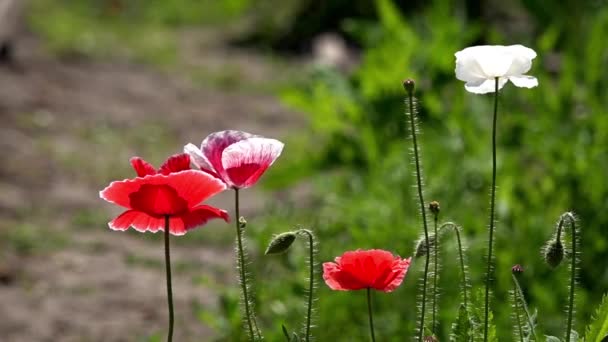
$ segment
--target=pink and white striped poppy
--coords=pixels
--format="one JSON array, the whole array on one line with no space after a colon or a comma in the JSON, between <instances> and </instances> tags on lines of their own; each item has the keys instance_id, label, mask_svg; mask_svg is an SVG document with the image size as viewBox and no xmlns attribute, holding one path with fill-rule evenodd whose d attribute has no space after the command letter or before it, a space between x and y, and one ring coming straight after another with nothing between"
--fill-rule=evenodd
<instances>
[{"instance_id":1,"label":"pink and white striped poppy","mask_svg":"<svg viewBox=\"0 0 608 342\"><path fill-rule=\"evenodd\" d=\"M230 187L236 189L248 188L255 184L264 173L281 154L284 144L276 139L271 139L240 131L227 130L210 134L203 141L200 149L191 143L184 147L184 152L190 155L192 161L195 166L208 173L220 179Z\"/></svg>"},{"instance_id":2,"label":"pink and white striped poppy","mask_svg":"<svg viewBox=\"0 0 608 342\"><path fill-rule=\"evenodd\" d=\"M109 202L128 209L110 222L109 227L114 230L124 231L131 227L140 232L153 232L164 231L166 218L169 218L169 232L174 235L183 235L188 231L207 222L212 219L220 218L229 221L228 213L224 210L200 203L214 195L226 189L226 185L218 179L204 172L196 170L190 170L189 156L181 154L169 158L158 171L142 159L135 157L131 159L131 163L138 175L136 178L113 182L100 192L100 197Z\"/></svg>"}]
</instances>

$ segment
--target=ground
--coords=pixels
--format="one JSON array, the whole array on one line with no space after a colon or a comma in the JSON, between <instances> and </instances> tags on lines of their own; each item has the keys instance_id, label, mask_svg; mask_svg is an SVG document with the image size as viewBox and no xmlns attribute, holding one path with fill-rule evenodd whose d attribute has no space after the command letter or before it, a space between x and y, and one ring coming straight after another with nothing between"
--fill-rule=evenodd
<instances>
[{"instance_id":1,"label":"ground","mask_svg":"<svg viewBox=\"0 0 608 342\"><path fill-rule=\"evenodd\" d=\"M162 237L131 232L123 233L110 231L106 224L120 210L99 199L98 192L111 181L134 176L127 159L136 154L158 166L167 155L179 152L186 142L199 143L210 132L226 129L239 129L279 138L302 125L301 117L285 109L266 89L279 72L273 63L249 51L234 50L210 39L214 34L185 32L180 37L181 67L167 70L122 59L97 60L81 56L59 57L49 54L37 37L27 34L18 41L16 65L0 67L0 148L4 152L0 170L0 330L3 341L140 341L152 335L163 335L166 328L166 305ZM172 241L177 341L210 340L216 333L196 318L202 310L215 311L218 305L217 287L237 285L232 246L233 226L217 222ZM253 218L275 195L253 189L243 193L244 214ZM227 192L213 203L232 212L232 197ZM209 71L195 76L188 73L195 68ZM223 70L230 70L228 77Z\"/></svg>"}]
</instances>

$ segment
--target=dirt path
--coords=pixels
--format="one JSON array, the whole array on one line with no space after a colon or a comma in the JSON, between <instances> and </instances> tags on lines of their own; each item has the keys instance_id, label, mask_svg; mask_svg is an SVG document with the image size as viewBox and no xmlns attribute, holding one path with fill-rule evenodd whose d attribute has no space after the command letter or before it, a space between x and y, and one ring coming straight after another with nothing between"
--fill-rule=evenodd
<instances>
[{"instance_id":1,"label":"dirt path","mask_svg":"<svg viewBox=\"0 0 608 342\"><path fill-rule=\"evenodd\" d=\"M194 85L187 77L172 76L123 61L98 62L82 59L59 60L45 53L36 38L26 37L20 46L18 59L20 71L0 66L0 150L4 151L0 173L0 288L0 341L135 341L165 330L166 310L161 240L135 233L116 233L107 229L106 222L119 211L98 199L98 191L110 181L132 176L127 160L133 155L140 155L158 166L166 155L178 152L186 142L199 143L206 134L221 129L241 129L279 138L302 124L295 115L286 111L272 96L237 91L229 92ZM175 291L177 314L176 341L210 340L215 333L196 318L201 309L217 310L218 300L214 287L235 283L231 242L232 227L217 223L192 233L200 243L173 241L173 260L178 266L175 271ZM258 81L273 68L261 64L261 58L248 59L243 53L239 58L247 61L243 69ZM248 191L245 200L245 214L253 215L271 198L256 191ZM232 210L230 196L224 195L214 204ZM211 58L214 64L220 58Z\"/></svg>"}]
</instances>

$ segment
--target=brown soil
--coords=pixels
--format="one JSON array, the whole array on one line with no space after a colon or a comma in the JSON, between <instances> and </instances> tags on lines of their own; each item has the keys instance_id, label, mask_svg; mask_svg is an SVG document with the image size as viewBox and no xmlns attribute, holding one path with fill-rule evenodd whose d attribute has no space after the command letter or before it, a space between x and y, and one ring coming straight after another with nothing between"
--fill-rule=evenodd
<instances>
[{"instance_id":1,"label":"brown soil","mask_svg":"<svg viewBox=\"0 0 608 342\"><path fill-rule=\"evenodd\" d=\"M0 171L0 249L0 341L139 341L153 334L163 336L166 329L166 308L162 240L135 233L111 232L105 224L120 210L99 200L98 191L111 181L132 176L128 161L129 156L140 155L158 166L166 155L178 152L186 142L198 143L210 132L225 129L240 129L274 137L283 137L292 129L301 126L301 120L281 106L273 96L243 91L223 91L211 86L195 86L185 72L177 76L120 60L94 61L84 58L56 58L45 52L37 39L29 36L20 40L17 65L0 67L0 150L4 151ZM175 265L174 282L176 317L176 341L210 340L217 333L196 318L198 307L217 311L218 299L215 287L236 285L231 240L232 226L215 223L173 241L172 257ZM243 52L228 53L220 48L205 54L197 63L210 62L209 69L222 68L217 62L233 55L245 76L257 81L272 77L272 67L264 64L263 59ZM254 215L272 197L255 190L245 192L245 215ZM223 194L214 204L232 210L230 194ZM203 242L208 234L211 242L181 243L193 233ZM185 55L194 61L197 51L185 43ZM207 281L197 281L202 275Z\"/></svg>"}]
</instances>

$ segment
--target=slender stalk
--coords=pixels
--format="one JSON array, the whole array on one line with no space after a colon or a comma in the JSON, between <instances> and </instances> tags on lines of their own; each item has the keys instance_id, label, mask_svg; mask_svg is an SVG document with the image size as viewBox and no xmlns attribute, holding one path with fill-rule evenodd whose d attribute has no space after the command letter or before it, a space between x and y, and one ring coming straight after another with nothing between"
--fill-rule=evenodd
<instances>
[{"instance_id":1,"label":"slender stalk","mask_svg":"<svg viewBox=\"0 0 608 342\"><path fill-rule=\"evenodd\" d=\"M311 321L313 300L314 282L314 237L311 231L304 229L299 230L308 236L309 240L309 267L310 271L309 278L309 286L307 308L307 312L305 332L305 341L308 342L310 341L310 337Z\"/></svg>"},{"instance_id":2,"label":"slender stalk","mask_svg":"<svg viewBox=\"0 0 608 342\"><path fill-rule=\"evenodd\" d=\"M171 342L173 337L174 323L174 310L173 305L172 282L171 272L170 249L170 219L169 215L165 215L164 241L165 253L166 276L167 290L167 296L169 316L169 328L167 337L167 341Z\"/></svg>"},{"instance_id":3,"label":"slender stalk","mask_svg":"<svg viewBox=\"0 0 608 342\"><path fill-rule=\"evenodd\" d=\"M255 336L251 316L250 307L250 303L248 294L248 290L247 281L245 269L245 259L243 250L242 235L242 230L240 226L239 199L239 190L235 187L235 206L237 241L238 262L240 274L240 281L242 289L243 299L245 306L245 313L249 331L250 341L255 341Z\"/></svg>"},{"instance_id":4,"label":"slender stalk","mask_svg":"<svg viewBox=\"0 0 608 342\"><path fill-rule=\"evenodd\" d=\"M463 304L466 312L468 309L467 307L468 303L467 290L468 284L466 276L465 260L464 255L464 250L460 234L460 227L452 222L447 222L442 224L439 228L440 233L445 229L449 227L453 229L455 232L457 239L459 258L461 273L461 277L463 297Z\"/></svg>"},{"instance_id":5,"label":"slender stalk","mask_svg":"<svg viewBox=\"0 0 608 342\"><path fill-rule=\"evenodd\" d=\"M488 251L485 294L485 307L484 330L484 342L487 342L488 338L489 316L489 305L490 283L492 275L492 261L493 241L493 237L495 221L495 203L496 181L496 134L497 120L498 98L499 77L495 77L495 95L493 119L492 142L492 182L491 193L490 216L489 232Z\"/></svg>"},{"instance_id":6,"label":"slender stalk","mask_svg":"<svg viewBox=\"0 0 608 342\"><path fill-rule=\"evenodd\" d=\"M516 276L512 273L512 277L514 285L515 292L517 296L516 299L519 298L520 301L527 319L530 331L530 332L534 337L535 341L539 341L536 335L534 327L534 323L531 316L520 285L518 281Z\"/></svg>"},{"instance_id":7,"label":"slender stalk","mask_svg":"<svg viewBox=\"0 0 608 342\"><path fill-rule=\"evenodd\" d=\"M524 337L521 319L520 312L518 294L518 293L516 289L515 277L514 279L513 294L513 298L515 309L516 324L517 324L520 340L520 342L524 342Z\"/></svg>"},{"instance_id":8,"label":"slender stalk","mask_svg":"<svg viewBox=\"0 0 608 342\"><path fill-rule=\"evenodd\" d=\"M367 293L368 311L370 328L371 340L373 342L375 342L374 327L373 321L372 304L371 292L369 286L367 289Z\"/></svg>"},{"instance_id":9,"label":"slender stalk","mask_svg":"<svg viewBox=\"0 0 608 342\"><path fill-rule=\"evenodd\" d=\"M572 239L571 244L571 250L572 248L570 274L571 272L570 283L570 291L569 298L568 317L566 335L566 342L569 342L572 330L573 320L574 303L575 289L575 279L577 251L577 236L575 219L571 213L564 214L569 219L571 226Z\"/></svg>"},{"instance_id":10,"label":"slender stalk","mask_svg":"<svg viewBox=\"0 0 608 342\"><path fill-rule=\"evenodd\" d=\"M438 251L439 247L438 224L438 215L434 213L434 227L435 245L433 249L434 268L433 279L433 291L432 298L433 296L432 319L432 327L433 333L436 333L436 315L437 311L438 291L437 287L438 275Z\"/></svg>"},{"instance_id":11,"label":"slender stalk","mask_svg":"<svg viewBox=\"0 0 608 342\"><path fill-rule=\"evenodd\" d=\"M407 81L405 83L411 82L411 87L406 86L408 97L410 126L413 143L413 148L416 172L417 186L418 193L425 237L425 242L427 249L430 248L428 229L426 217L426 208L423 196L422 185L422 180L419 151L416 136L415 113L413 94L413 81ZM427 282L430 257L427 252L425 262L425 266L423 278L423 287L419 333L419 341L423 340L425 314L426 308Z\"/></svg>"}]
</instances>

